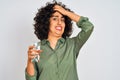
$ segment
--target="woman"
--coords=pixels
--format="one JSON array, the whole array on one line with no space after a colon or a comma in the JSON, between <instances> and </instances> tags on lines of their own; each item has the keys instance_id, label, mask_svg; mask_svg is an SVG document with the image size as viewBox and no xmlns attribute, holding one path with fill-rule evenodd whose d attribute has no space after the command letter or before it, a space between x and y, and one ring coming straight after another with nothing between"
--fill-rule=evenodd
<instances>
[{"instance_id":1,"label":"woman","mask_svg":"<svg viewBox=\"0 0 120 80\"><path fill-rule=\"evenodd\" d=\"M49 3L44 7L43 7L37 11L39 12L37 13L35 19L34 17L35 23L34 27L36 36L41 40L40 44L41 48L41 50L37 50L33 49L34 47L35 46L30 46L28 50L28 58L26 70L25 72L26 80L78 80L76 65L76 60L79 53L79 51L85 42L86 42L93 30L93 26L91 22L90 23L87 17L85 17L81 16L74 13L69 9L65 7L66 6L60 3L54 2L53 3ZM72 32L72 21L76 22L78 28L81 28L81 30L78 34L78 35L72 38L69 38ZM40 55L40 60L39 62L31 61L36 55Z\"/></svg>"}]
</instances>

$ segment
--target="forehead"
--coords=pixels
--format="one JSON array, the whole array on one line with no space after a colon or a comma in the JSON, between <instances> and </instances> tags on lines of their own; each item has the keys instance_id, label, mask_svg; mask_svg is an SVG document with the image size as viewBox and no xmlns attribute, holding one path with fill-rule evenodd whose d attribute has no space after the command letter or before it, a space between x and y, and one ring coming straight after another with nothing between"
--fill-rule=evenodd
<instances>
[{"instance_id":1,"label":"forehead","mask_svg":"<svg viewBox=\"0 0 120 80\"><path fill-rule=\"evenodd\" d=\"M52 17L63 17L63 15L61 13L57 12L56 12L52 14Z\"/></svg>"}]
</instances>

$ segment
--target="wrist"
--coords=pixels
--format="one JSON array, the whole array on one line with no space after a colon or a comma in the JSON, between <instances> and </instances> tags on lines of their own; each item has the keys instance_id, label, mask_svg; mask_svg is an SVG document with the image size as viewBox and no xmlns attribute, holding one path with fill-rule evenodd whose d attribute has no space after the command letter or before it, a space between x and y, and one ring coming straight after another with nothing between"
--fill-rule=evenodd
<instances>
[{"instance_id":1,"label":"wrist","mask_svg":"<svg viewBox=\"0 0 120 80\"><path fill-rule=\"evenodd\" d=\"M27 63L32 63L31 59L29 59L28 58Z\"/></svg>"}]
</instances>

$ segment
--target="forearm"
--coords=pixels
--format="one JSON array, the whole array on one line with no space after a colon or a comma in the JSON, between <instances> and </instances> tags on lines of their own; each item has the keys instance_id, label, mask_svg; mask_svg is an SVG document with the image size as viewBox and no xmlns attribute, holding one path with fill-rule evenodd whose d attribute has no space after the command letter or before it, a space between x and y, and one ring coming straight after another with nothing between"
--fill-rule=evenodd
<instances>
[{"instance_id":1,"label":"forearm","mask_svg":"<svg viewBox=\"0 0 120 80\"><path fill-rule=\"evenodd\" d=\"M66 16L67 16L72 20L76 22L78 22L80 18L80 16L72 12L68 11L66 11Z\"/></svg>"},{"instance_id":2,"label":"forearm","mask_svg":"<svg viewBox=\"0 0 120 80\"><path fill-rule=\"evenodd\" d=\"M34 46L29 46L28 53L28 55L27 66L25 70L25 74L26 80L36 80L37 73L36 68L35 62L31 61L35 56L35 54L40 53L40 51L36 51L34 48ZM34 54L34 55L33 56L33 54Z\"/></svg>"},{"instance_id":3,"label":"forearm","mask_svg":"<svg viewBox=\"0 0 120 80\"><path fill-rule=\"evenodd\" d=\"M34 65L31 61L28 61L27 64L27 69L26 67L27 73L31 76L33 76L35 74Z\"/></svg>"}]
</instances>

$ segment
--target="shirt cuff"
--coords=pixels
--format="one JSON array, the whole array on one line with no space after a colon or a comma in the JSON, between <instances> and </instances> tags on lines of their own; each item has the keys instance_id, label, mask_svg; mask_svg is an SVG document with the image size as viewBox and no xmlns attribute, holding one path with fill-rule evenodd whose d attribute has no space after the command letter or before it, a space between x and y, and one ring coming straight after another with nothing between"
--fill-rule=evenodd
<instances>
[{"instance_id":1,"label":"shirt cuff","mask_svg":"<svg viewBox=\"0 0 120 80\"><path fill-rule=\"evenodd\" d=\"M86 17L81 16L78 22L76 23L79 28L80 28L83 22L88 21L88 18Z\"/></svg>"}]
</instances>

